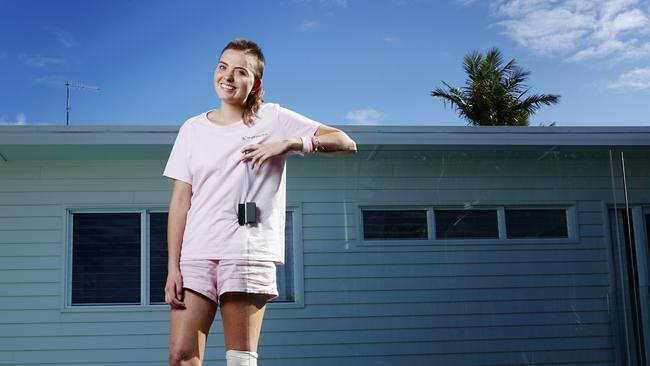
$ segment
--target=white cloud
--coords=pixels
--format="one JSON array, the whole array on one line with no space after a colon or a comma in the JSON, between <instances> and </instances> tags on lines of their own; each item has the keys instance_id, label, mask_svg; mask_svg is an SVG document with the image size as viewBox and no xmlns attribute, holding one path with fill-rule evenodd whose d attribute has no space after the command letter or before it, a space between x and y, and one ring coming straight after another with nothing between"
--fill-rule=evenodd
<instances>
[{"instance_id":1,"label":"white cloud","mask_svg":"<svg viewBox=\"0 0 650 366\"><path fill-rule=\"evenodd\" d=\"M23 113L21 113L16 116L16 124L19 125L25 125L26 123L26 115Z\"/></svg>"},{"instance_id":2,"label":"white cloud","mask_svg":"<svg viewBox=\"0 0 650 366\"><path fill-rule=\"evenodd\" d=\"M303 20L300 26L300 28L303 32L304 31L310 30L320 25L320 22L313 20Z\"/></svg>"},{"instance_id":3,"label":"white cloud","mask_svg":"<svg viewBox=\"0 0 650 366\"><path fill-rule=\"evenodd\" d=\"M366 109L357 110L348 112L344 118L354 125L377 125L381 124L380 120L383 118L383 114L379 112L372 108L364 108Z\"/></svg>"},{"instance_id":4,"label":"white cloud","mask_svg":"<svg viewBox=\"0 0 650 366\"><path fill-rule=\"evenodd\" d=\"M623 74L615 81L609 84L608 88L621 93L628 92L633 92L646 90L650 90L650 66L645 68L638 68Z\"/></svg>"},{"instance_id":5,"label":"white cloud","mask_svg":"<svg viewBox=\"0 0 650 366\"><path fill-rule=\"evenodd\" d=\"M26 116L24 113L20 113L15 117L15 121L9 121L6 119L4 115L0 116L0 125L25 125L26 123Z\"/></svg>"},{"instance_id":6,"label":"white cloud","mask_svg":"<svg viewBox=\"0 0 650 366\"><path fill-rule=\"evenodd\" d=\"M40 77L42 78L35 79L32 81L36 84L49 86L60 87L65 87L66 79L64 76L58 75L49 75L51 76Z\"/></svg>"},{"instance_id":7,"label":"white cloud","mask_svg":"<svg viewBox=\"0 0 650 366\"><path fill-rule=\"evenodd\" d=\"M44 28L55 36L56 40L61 44L66 47L69 48L76 46L76 42L70 33L67 32L55 27L49 26Z\"/></svg>"},{"instance_id":8,"label":"white cloud","mask_svg":"<svg viewBox=\"0 0 650 366\"><path fill-rule=\"evenodd\" d=\"M478 0L454 0L454 2L462 6L470 5Z\"/></svg>"},{"instance_id":9,"label":"white cloud","mask_svg":"<svg viewBox=\"0 0 650 366\"><path fill-rule=\"evenodd\" d=\"M497 24L503 28L504 34L520 45L546 55L563 57L571 61L582 61L592 59L636 60L650 57L650 7L642 7L646 0L494 0L491 4L492 11L500 20Z\"/></svg>"},{"instance_id":10,"label":"white cloud","mask_svg":"<svg viewBox=\"0 0 650 366\"><path fill-rule=\"evenodd\" d=\"M45 57L47 56L36 55L38 56L25 57L25 61L28 65L36 67L41 67L46 66L50 64L65 64L66 60L63 58Z\"/></svg>"},{"instance_id":11,"label":"white cloud","mask_svg":"<svg viewBox=\"0 0 650 366\"><path fill-rule=\"evenodd\" d=\"M505 34L523 47L530 48L538 52L545 54L551 54L569 52L578 47L581 40L588 34L591 21L588 17L573 14L565 9L540 9L531 12L518 19L505 20L499 23L505 30Z\"/></svg>"}]
</instances>

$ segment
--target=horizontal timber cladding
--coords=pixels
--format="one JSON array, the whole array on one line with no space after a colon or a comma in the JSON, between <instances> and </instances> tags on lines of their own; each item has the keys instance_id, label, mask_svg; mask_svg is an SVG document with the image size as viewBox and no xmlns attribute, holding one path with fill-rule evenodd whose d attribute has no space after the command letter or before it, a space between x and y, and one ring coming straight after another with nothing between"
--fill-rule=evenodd
<instances>
[{"instance_id":1,"label":"horizontal timber cladding","mask_svg":"<svg viewBox=\"0 0 650 366\"><path fill-rule=\"evenodd\" d=\"M609 155L603 152L560 155L544 150L530 152L469 154L430 151L423 155L401 152L393 157L370 159L309 157L288 159L287 202L299 208L302 227L297 229L303 244L304 306L291 308L268 305L259 351L263 365L512 365L613 365L617 364L614 317L608 299L613 292L606 206L623 198L619 176L610 177ZM0 365L158 365L166 363L169 330L167 305L62 309L66 207L141 209L167 206L172 182L161 176L164 161L118 160L56 161L9 161L0 168ZM405 240L376 246L360 244L360 208L372 205L425 208L561 206L575 210L575 237L550 240L435 240L422 243ZM633 198L639 202L650 195L650 170L646 154L625 163ZM208 341L206 364L224 365L223 333L218 316Z\"/></svg>"},{"instance_id":2,"label":"horizontal timber cladding","mask_svg":"<svg viewBox=\"0 0 650 366\"><path fill-rule=\"evenodd\" d=\"M477 161L419 163L387 161L341 165L335 162L312 173L303 160L289 167L289 198L302 203L306 305L327 304L331 309L330 320L354 316L363 319L370 317L372 322L403 318L410 314L434 318L425 326L432 334L440 330L444 337L422 347L432 353L413 363L429 364L455 362L460 365L549 364L616 364L609 301L612 289L604 202L623 199L623 192L616 189L612 197L612 179L607 160L574 162L504 161ZM407 239L376 247L356 245L362 240L357 205L408 208L464 207L468 202L473 208L492 207L561 205L575 207L577 239L530 243L525 240L489 241L449 240L429 242L428 247ZM542 333L562 323L571 328L595 325L600 331L563 334L562 339L574 345L564 349ZM637 194L650 195L650 174L642 164L633 165L637 172L629 181ZM508 353L496 346L482 343L498 333L511 340L509 345L523 349ZM391 323L396 339L414 343L421 342L408 336L419 327L414 324L400 332L399 325ZM489 318L493 327L478 329L470 326L481 322ZM458 339L451 335L459 329L471 331ZM464 339L477 341L462 345L462 351L452 348ZM549 328L533 326L526 322L539 320ZM546 351L535 350L533 344L545 345ZM514 335L516 327L523 333ZM443 318L451 322L437 323Z\"/></svg>"}]
</instances>

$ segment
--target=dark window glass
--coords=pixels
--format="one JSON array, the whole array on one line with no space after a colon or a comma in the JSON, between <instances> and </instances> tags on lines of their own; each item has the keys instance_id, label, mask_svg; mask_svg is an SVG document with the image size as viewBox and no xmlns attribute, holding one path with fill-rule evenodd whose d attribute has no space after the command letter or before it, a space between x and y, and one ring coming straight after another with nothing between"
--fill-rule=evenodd
<instances>
[{"instance_id":1,"label":"dark window glass","mask_svg":"<svg viewBox=\"0 0 650 366\"><path fill-rule=\"evenodd\" d=\"M560 237L564 238L568 237L568 233L566 215L566 210L562 209L505 209L507 238L539 238Z\"/></svg>"},{"instance_id":2,"label":"dark window glass","mask_svg":"<svg viewBox=\"0 0 650 366\"><path fill-rule=\"evenodd\" d=\"M168 214L166 213L150 213L149 217L150 227L150 253L149 257L150 263L150 303L164 303L164 288L166 283L167 275L167 220Z\"/></svg>"},{"instance_id":3,"label":"dark window glass","mask_svg":"<svg viewBox=\"0 0 650 366\"><path fill-rule=\"evenodd\" d=\"M498 238L498 222L496 210L435 210L435 215L436 239L469 238Z\"/></svg>"},{"instance_id":4,"label":"dark window glass","mask_svg":"<svg viewBox=\"0 0 650 366\"><path fill-rule=\"evenodd\" d=\"M428 239L427 224L427 214L426 210L362 210L363 220L364 239L368 240L385 239Z\"/></svg>"},{"instance_id":5,"label":"dark window glass","mask_svg":"<svg viewBox=\"0 0 650 366\"><path fill-rule=\"evenodd\" d=\"M72 255L72 304L140 304L140 264L141 230L140 213L75 213L73 216Z\"/></svg>"},{"instance_id":6,"label":"dark window glass","mask_svg":"<svg viewBox=\"0 0 650 366\"><path fill-rule=\"evenodd\" d=\"M290 211L286 212L285 235L285 264L276 268L278 292L279 294L275 301L287 302L291 302L295 301L294 280L294 261L293 254L294 250L293 239L293 223L292 216L293 212Z\"/></svg>"}]
</instances>

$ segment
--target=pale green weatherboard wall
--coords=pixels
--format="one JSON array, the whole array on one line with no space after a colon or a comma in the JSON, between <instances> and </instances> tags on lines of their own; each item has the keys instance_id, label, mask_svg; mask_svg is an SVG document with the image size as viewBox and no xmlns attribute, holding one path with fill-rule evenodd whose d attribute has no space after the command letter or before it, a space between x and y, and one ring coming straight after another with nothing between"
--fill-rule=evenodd
<instances>
[{"instance_id":1,"label":"pale green weatherboard wall","mask_svg":"<svg viewBox=\"0 0 650 366\"><path fill-rule=\"evenodd\" d=\"M615 365L623 350L613 301L608 302L616 291L606 206L624 200L621 189L612 192L608 152L599 148L600 154L552 155L539 159L544 152L513 154L475 152L467 154L437 152L365 153L343 159L291 157L288 167L288 204L300 207L304 256L304 307L288 308L268 307L260 348L260 365L527 365L538 364ZM77 311L62 308L65 235L64 206L134 208L167 205L171 182L160 176L165 159L155 160L7 161L0 166L0 365L166 365L168 334L168 312L165 306L143 308L133 307ZM577 239L541 241L510 240L365 243L360 242L359 205L462 206L468 202L478 206L556 204L573 206ZM637 204L650 204L650 156L646 153L627 160L628 182ZM206 365L225 365L221 326L217 319L208 344Z\"/></svg>"}]
</instances>

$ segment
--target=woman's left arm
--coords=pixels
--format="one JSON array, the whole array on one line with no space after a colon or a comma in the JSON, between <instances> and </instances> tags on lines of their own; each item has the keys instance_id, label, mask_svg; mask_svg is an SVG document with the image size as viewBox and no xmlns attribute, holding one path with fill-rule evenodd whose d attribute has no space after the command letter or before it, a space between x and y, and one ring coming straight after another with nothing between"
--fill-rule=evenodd
<instances>
[{"instance_id":1,"label":"woman's left arm","mask_svg":"<svg viewBox=\"0 0 650 366\"><path fill-rule=\"evenodd\" d=\"M339 156L352 155L357 153L357 149L355 141L350 138L346 133L338 129L324 125L320 125L315 134L319 146L318 153L328 156ZM302 151L303 146L300 137L289 138L290 150Z\"/></svg>"},{"instance_id":2,"label":"woman's left arm","mask_svg":"<svg viewBox=\"0 0 650 366\"><path fill-rule=\"evenodd\" d=\"M251 161L252 168L260 166L268 159L274 156L285 153L291 150L302 151L303 147L302 141L300 137L292 137L285 140L280 140L262 144L253 144L243 147L241 151L242 155L240 161ZM315 134L318 141L318 153L332 157L352 155L357 153L356 143L345 133L338 129L324 125L320 125Z\"/></svg>"},{"instance_id":3,"label":"woman's left arm","mask_svg":"<svg viewBox=\"0 0 650 366\"><path fill-rule=\"evenodd\" d=\"M349 137L346 133L338 129L325 125L321 125L317 130L315 134L319 144L319 152L329 156L337 156L352 155L357 153L357 149L356 142Z\"/></svg>"}]
</instances>

